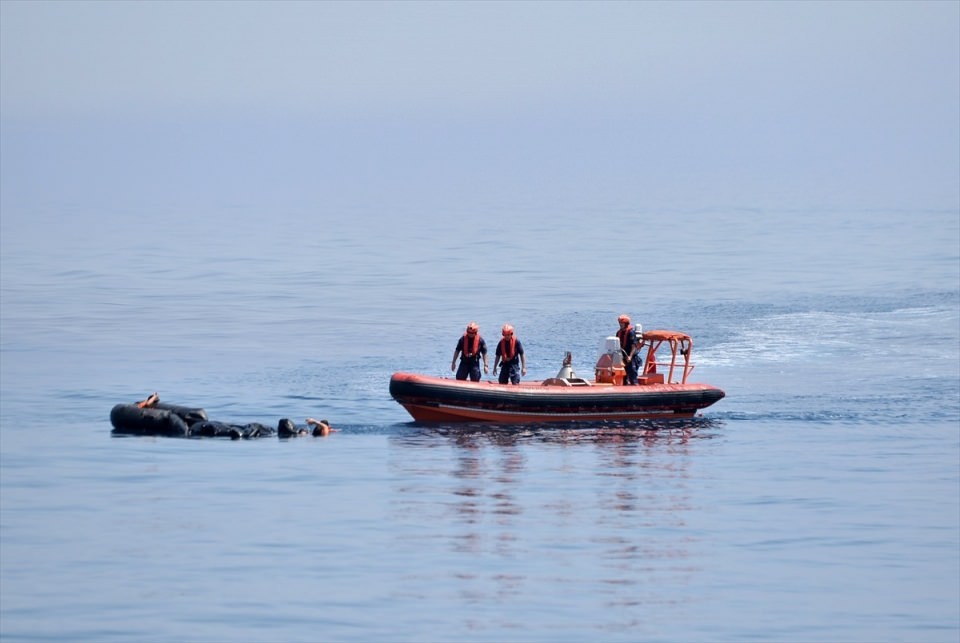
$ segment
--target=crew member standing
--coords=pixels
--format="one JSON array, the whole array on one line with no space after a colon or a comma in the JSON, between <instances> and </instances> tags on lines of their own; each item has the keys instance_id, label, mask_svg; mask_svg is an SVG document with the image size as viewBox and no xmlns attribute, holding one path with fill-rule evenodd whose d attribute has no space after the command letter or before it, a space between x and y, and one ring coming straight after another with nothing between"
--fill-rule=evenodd
<instances>
[{"instance_id":1,"label":"crew member standing","mask_svg":"<svg viewBox=\"0 0 960 643\"><path fill-rule=\"evenodd\" d=\"M470 322L467 326L465 334L459 339L454 352L450 371L456 370L456 380L466 380L468 377L475 382L481 379L480 364L482 360L484 374L488 372L487 347L484 339L480 336L478 325L474 322ZM459 354L461 358L459 366L457 368L457 360Z\"/></svg>"},{"instance_id":2,"label":"crew member standing","mask_svg":"<svg viewBox=\"0 0 960 643\"><path fill-rule=\"evenodd\" d=\"M499 363L501 367L499 378L499 384L519 384L521 374L526 376L525 356L521 342L515 337L512 325L506 323L502 328L502 338L498 344L495 353L495 359L493 369L495 375Z\"/></svg>"},{"instance_id":3,"label":"crew member standing","mask_svg":"<svg viewBox=\"0 0 960 643\"><path fill-rule=\"evenodd\" d=\"M624 362L625 377L623 383L625 385L638 385L638 376L642 363L642 359L640 355L640 350L642 343L638 341L637 330L631 323L630 317L622 313L618 318L620 328L617 333Z\"/></svg>"}]
</instances>

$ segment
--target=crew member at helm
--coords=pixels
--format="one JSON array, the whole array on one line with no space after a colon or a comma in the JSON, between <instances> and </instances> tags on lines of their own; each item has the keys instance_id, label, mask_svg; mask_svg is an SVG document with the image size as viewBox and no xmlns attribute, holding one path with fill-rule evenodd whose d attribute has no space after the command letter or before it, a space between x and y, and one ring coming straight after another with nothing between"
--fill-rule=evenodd
<instances>
[{"instance_id":1,"label":"crew member at helm","mask_svg":"<svg viewBox=\"0 0 960 643\"><path fill-rule=\"evenodd\" d=\"M519 384L521 374L525 376L526 371L524 350L521 343L515 336L513 326L506 323L502 328L502 338L496 347L493 371L495 376L499 362L501 369L499 377L499 384Z\"/></svg>"},{"instance_id":2,"label":"crew member at helm","mask_svg":"<svg viewBox=\"0 0 960 643\"><path fill-rule=\"evenodd\" d=\"M480 368L481 359L484 373L488 373L487 348L485 341L479 334L479 328L476 322L470 322L467 326L465 333L458 341L453 356L451 367L451 371L456 370L456 380L465 380L469 377L474 382L479 381L481 377ZM459 367L457 367L457 355L461 356Z\"/></svg>"},{"instance_id":3,"label":"crew member at helm","mask_svg":"<svg viewBox=\"0 0 960 643\"><path fill-rule=\"evenodd\" d=\"M616 333L620 343L621 352L623 356L625 376L623 381L623 385L638 385L638 377L642 364L640 353L642 342L638 341L638 333L642 336L642 331L632 325L630 317L624 313L618 317L619 329Z\"/></svg>"}]
</instances>

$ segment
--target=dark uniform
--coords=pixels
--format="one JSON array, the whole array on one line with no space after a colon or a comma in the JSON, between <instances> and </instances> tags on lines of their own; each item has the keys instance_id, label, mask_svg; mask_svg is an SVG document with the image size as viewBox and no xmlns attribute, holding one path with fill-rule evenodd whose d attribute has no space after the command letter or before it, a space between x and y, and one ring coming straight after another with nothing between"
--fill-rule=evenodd
<instances>
[{"instance_id":1,"label":"dark uniform","mask_svg":"<svg viewBox=\"0 0 960 643\"><path fill-rule=\"evenodd\" d=\"M636 385L638 382L638 377L642 364L636 331L633 325L628 322L626 327L621 326L617 333L624 361L624 365L625 375L623 385ZM628 356L632 353L632 357L628 360Z\"/></svg>"},{"instance_id":2,"label":"dark uniform","mask_svg":"<svg viewBox=\"0 0 960 643\"><path fill-rule=\"evenodd\" d=\"M469 379L475 382L481 380L481 360L485 361L488 350L484 339L477 333L475 336L465 335L460 338L456 346L455 353L459 352L461 356L456 375L456 380L466 380L469 376Z\"/></svg>"},{"instance_id":3,"label":"dark uniform","mask_svg":"<svg viewBox=\"0 0 960 643\"><path fill-rule=\"evenodd\" d=\"M501 370L499 376L499 384L505 384L509 381L513 384L519 384L521 372L521 357L524 353L522 345L519 340L515 340L513 344L513 352L511 356L507 354L510 349L506 338L504 338L498 343L495 354L501 361Z\"/></svg>"}]
</instances>

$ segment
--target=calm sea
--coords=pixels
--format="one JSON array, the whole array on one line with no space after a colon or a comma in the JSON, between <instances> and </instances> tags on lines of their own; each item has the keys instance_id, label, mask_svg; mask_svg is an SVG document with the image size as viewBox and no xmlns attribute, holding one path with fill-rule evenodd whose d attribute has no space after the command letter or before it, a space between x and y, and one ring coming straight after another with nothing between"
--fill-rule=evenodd
<instances>
[{"instance_id":1,"label":"calm sea","mask_svg":"<svg viewBox=\"0 0 960 643\"><path fill-rule=\"evenodd\" d=\"M6 641L537 641L957 642L960 638L960 214L956 211L784 211L726 208L665 212L607 206L558 208L483 204L459 209L344 207L86 209L63 204L3 211L0 331L0 638ZM502 323L512 322L528 353L528 381L553 376L569 350L581 375L589 375L604 337L613 333L621 311L648 327L684 330L694 335L695 378L724 388L728 397L690 422L510 429L417 427L387 393L389 376L399 369L447 376L456 340L471 319L491 341ZM242 441L112 437L110 407L155 392L165 401L204 407L213 419L241 422L325 417L342 430L328 438Z\"/></svg>"}]
</instances>

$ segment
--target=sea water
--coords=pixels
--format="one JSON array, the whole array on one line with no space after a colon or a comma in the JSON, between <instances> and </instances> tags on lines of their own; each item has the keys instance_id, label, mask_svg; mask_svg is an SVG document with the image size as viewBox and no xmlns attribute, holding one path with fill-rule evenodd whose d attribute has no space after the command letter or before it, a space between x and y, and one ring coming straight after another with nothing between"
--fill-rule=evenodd
<instances>
[{"instance_id":1,"label":"sea water","mask_svg":"<svg viewBox=\"0 0 960 643\"><path fill-rule=\"evenodd\" d=\"M957 642L960 624L960 213L934 210L782 210L718 206L662 212L627 205L462 204L458 209L350 206L127 206L95 210L65 202L3 210L0 368L0 638L12 641L920 641ZM621 312L645 327L682 330L694 336L694 380L718 385L728 396L693 420L655 423L501 427L416 426L388 394L389 375L399 370L449 376L454 347L467 322L476 320L492 349L502 323L512 323L527 352L528 382L554 376L569 350L578 374L587 376ZM155 390L164 401L204 407L212 419L275 425L279 418L327 418L340 431L326 438L241 441L112 436L110 407L144 398Z\"/></svg>"}]
</instances>

